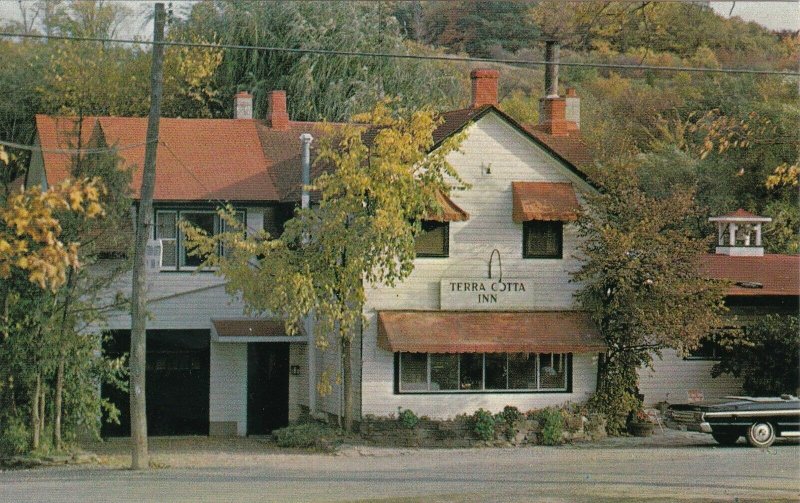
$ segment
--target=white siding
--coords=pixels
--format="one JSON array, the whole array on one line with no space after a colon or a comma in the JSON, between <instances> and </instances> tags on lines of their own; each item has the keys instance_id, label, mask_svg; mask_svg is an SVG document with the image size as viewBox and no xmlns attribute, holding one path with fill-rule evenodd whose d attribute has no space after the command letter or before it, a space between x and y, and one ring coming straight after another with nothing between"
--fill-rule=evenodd
<instances>
[{"instance_id":1,"label":"white siding","mask_svg":"<svg viewBox=\"0 0 800 503\"><path fill-rule=\"evenodd\" d=\"M300 367L300 374L296 376L290 374L289 379L289 422L296 422L300 416L300 405L308 407L308 385L307 344L290 344L289 348L289 353L290 367L296 365Z\"/></svg>"},{"instance_id":2,"label":"white siding","mask_svg":"<svg viewBox=\"0 0 800 503\"><path fill-rule=\"evenodd\" d=\"M210 422L236 422L236 430L238 436L246 435L247 426L247 344L227 343L220 343L212 341L210 347L210 403L209 418Z\"/></svg>"},{"instance_id":3,"label":"white siding","mask_svg":"<svg viewBox=\"0 0 800 503\"><path fill-rule=\"evenodd\" d=\"M712 379L711 370L715 362L707 360L685 360L673 350L664 350L662 359L655 358L653 369L645 368L639 370L640 386L640 392L645 395L644 401L647 406L662 401L679 404L688 400L687 390L702 390L705 399L718 398L729 395L738 395L742 393L741 380L727 374Z\"/></svg>"},{"instance_id":4,"label":"white siding","mask_svg":"<svg viewBox=\"0 0 800 503\"><path fill-rule=\"evenodd\" d=\"M573 360L573 393L531 394L494 393L490 394L394 395L393 390L393 354L377 347L376 311L384 309L440 309L440 278L487 278L490 253L496 248L502 257L502 276L510 278L526 278L531 285L527 310L568 310L573 308L573 295L578 286L570 282L570 273L580 266L576 259L577 233L574 225L564 225L563 260L522 259L522 225L512 222L512 181L572 182L578 192L587 185L495 114L489 114L472 126L459 152L450 154L449 159L463 179L473 186L470 190L452 193L452 200L471 216L467 222L450 222L449 258L417 258L413 274L397 288L368 288L365 312L368 323L363 332L363 353L362 414L382 415L396 413L398 407L410 408L420 414L441 418L472 412L480 407L497 411L506 405L514 405L524 410L586 399L596 388L597 355L575 354ZM499 272L496 261L492 270Z\"/></svg>"}]
</instances>

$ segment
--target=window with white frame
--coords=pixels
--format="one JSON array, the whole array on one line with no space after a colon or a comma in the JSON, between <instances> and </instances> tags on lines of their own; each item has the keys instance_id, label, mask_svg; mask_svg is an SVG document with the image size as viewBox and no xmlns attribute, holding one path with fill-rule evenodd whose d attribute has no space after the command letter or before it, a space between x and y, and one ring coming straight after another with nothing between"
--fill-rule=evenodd
<instances>
[{"instance_id":1,"label":"window with white frame","mask_svg":"<svg viewBox=\"0 0 800 503\"><path fill-rule=\"evenodd\" d=\"M156 210L155 238L161 240L162 246L162 270L192 270L198 268L203 261L203 257L190 255L186 247L185 236L178 230L178 222L182 219L195 227L203 230L211 236L230 229L229 225L213 210L177 209L175 210ZM236 212L236 219L241 222L245 222L245 212ZM218 250L217 254L225 251Z\"/></svg>"},{"instance_id":2,"label":"window with white frame","mask_svg":"<svg viewBox=\"0 0 800 503\"><path fill-rule=\"evenodd\" d=\"M568 391L570 387L570 377L571 353L472 353L450 354L422 353L396 353L396 390L400 393L410 393L421 392L427 393L480 392L541 392Z\"/></svg>"}]
</instances>

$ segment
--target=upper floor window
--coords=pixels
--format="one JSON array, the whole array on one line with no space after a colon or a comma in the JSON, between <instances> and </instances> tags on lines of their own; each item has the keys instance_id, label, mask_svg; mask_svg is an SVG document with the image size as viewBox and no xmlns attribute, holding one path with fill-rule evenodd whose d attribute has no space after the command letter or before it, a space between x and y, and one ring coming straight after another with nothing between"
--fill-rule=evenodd
<instances>
[{"instance_id":1,"label":"upper floor window","mask_svg":"<svg viewBox=\"0 0 800 503\"><path fill-rule=\"evenodd\" d=\"M417 257L449 257L449 222L429 221L422 221L422 232L416 236L415 248Z\"/></svg>"},{"instance_id":2,"label":"upper floor window","mask_svg":"<svg viewBox=\"0 0 800 503\"><path fill-rule=\"evenodd\" d=\"M559 221L538 221L534 220L523 222L523 258L549 258L562 259L563 230L563 223Z\"/></svg>"},{"instance_id":3,"label":"upper floor window","mask_svg":"<svg viewBox=\"0 0 800 503\"><path fill-rule=\"evenodd\" d=\"M201 210L188 209L184 210L156 210L155 238L161 240L162 246L162 270L193 270L200 266L205 258L189 254L183 234L178 229L177 224L179 220L183 220L211 235L215 235L228 229L223 219L214 210ZM237 220L245 221L245 212L236 212ZM217 253L225 252L220 248Z\"/></svg>"}]
</instances>

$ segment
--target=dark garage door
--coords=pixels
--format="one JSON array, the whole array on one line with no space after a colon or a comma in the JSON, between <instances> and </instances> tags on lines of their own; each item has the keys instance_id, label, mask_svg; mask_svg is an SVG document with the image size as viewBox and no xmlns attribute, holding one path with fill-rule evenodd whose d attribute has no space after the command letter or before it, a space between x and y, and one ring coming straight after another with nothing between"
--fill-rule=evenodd
<instances>
[{"instance_id":1,"label":"dark garage door","mask_svg":"<svg viewBox=\"0 0 800 503\"><path fill-rule=\"evenodd\" d=\"M207 435L209 418L209 330L153 330L147 332L147 370L146 383L148 434L153 436L166 435ZM130 432L129 394L103 385L103 396L113 402L120 411L120 425L103 423L102 432L104 436L128 436ZM130 346L130 331L114 331L104 345L108 355L115 356L128 353Z\"/></svg>"}]
</instances>

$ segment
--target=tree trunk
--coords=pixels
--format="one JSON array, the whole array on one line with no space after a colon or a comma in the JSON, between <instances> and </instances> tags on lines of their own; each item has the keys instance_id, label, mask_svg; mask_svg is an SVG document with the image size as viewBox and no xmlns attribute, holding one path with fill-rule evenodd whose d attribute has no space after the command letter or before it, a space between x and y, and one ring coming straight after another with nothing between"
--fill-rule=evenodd
<instances>
[{"instance_id":1,"label":"tree trunk","mask_svg":"<svg viewBox=\"0 0 800 503\"><path fill-rule=\"evenodd\" d=\"M342 382L344 394L344 429L348 432L352 432L353 422L353 397L352 374L352 341L347 337L342 337L342 372L343 370Z\"/></svg>"},{"instance_id":2,"label":"tree trunk","mask_svg":"<svg viewBox=\"0 0 800 503\"><path fill-rule=\"evenodd\" d=\"M62 448L62 407L64 380L64 370L66 354L65 343L66 345L66 332L67 316L71 300L71 296L74 283L74 270L70 268L68 274L66 289L60 329L59 350L59 357L57 369L53 411L54 417L54 443L55 449L60 451Z\"/></svg>"},{"instance_id":3,"label":"tree trunk","mask_svg":"<svg viewBox=\"0 0 800 503\"><path fill-rule=\"evenodd\" d=\"M40 445L40 429L39 406L39 401L41 393L41 376L37 373L34 389L31 398L31 450L37 450Z\"/></svg>"},{"instance_id":4,"label":"tree trunk","mask_svg":"<svg viewBox=\"0 0 800 503\"><path fill-rule=\"evenodd\" d=\"M155 10L153 55L151 70L151 99L147 130L142 183L140 191L140 204L137 216L136 237L134 256L131 308L130 397L130 410L132 453L132 469L141 470L149 467L147 435L145 375L146 369L146 309L147 305L145 253L148 240L152 234L153 214L152 202L155 185L155 174L163 75L163 39L165 19L164 3L155 3Z\"/></svg>"},{"instance_id":5,"label":"tree trunk","mask_svg":"<svg viewBox=\"0 0 800 503\"><path fill-rule=\"evenodd\" d=\"M46 393L47 387L43 385L41 387L41 395L39 401L39 417L40 423L39 428L40 436L44 434L45 428Z\"/></svg>"},{"instance_id":6,"label":"tree trunk","mask_svg":"<svg viewBox=\"0 0 800 503\"><path fill-rule=\"evenodd\" d=\"M55 449L58 451L62 450L62 434L61 430L62 418L62 400L64 375L65 355L63 347L62 347L60 352L56 378L56 386L54 400L54 441Z\"/></svg>"}]
</instances>

